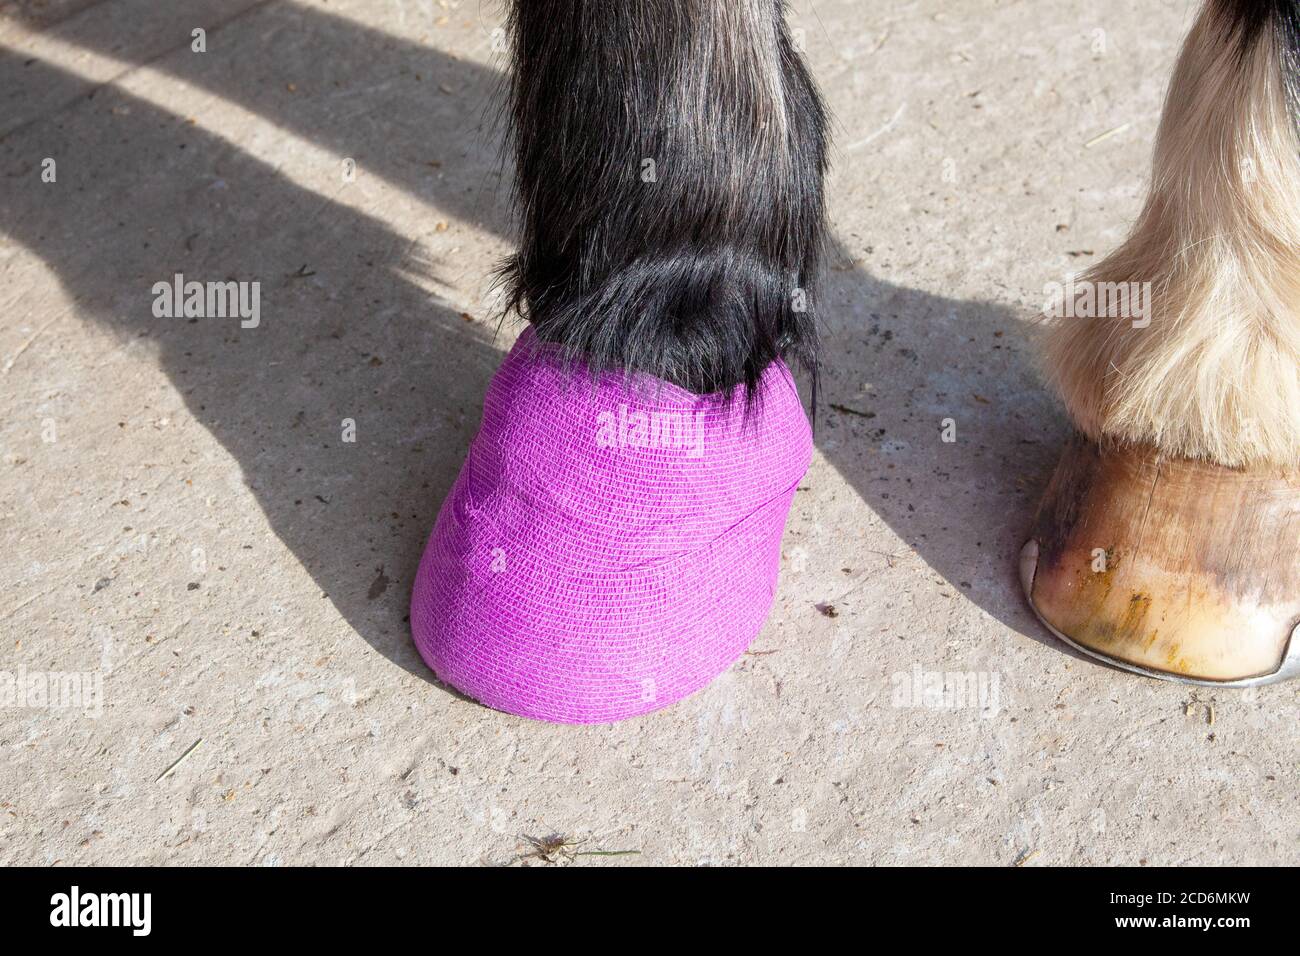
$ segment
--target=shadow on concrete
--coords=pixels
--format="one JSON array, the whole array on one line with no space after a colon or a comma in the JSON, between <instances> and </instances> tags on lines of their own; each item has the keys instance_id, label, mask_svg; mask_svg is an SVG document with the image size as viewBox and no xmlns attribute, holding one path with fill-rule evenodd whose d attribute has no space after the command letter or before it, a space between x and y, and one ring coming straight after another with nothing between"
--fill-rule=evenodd
<instances>
[{"instance_id":1,"label":"shadow on concrete","mask_svg":"<svg viewBox=\"0 0 1300 956\"><path fill-rule=\"evenodd\" d=\"M74 105L0 140L0 230L44 260L84 312L123 338L146 338L191 412L238 462L270 525L357 634L402 668L432 679L410 644L405 617L409 588L426 535L477 427L483 393L502 353L491 328L436 303L410 276L438 277L453 265L424 259L411 237L284 176L213 132L108 86L88 93L83 78L3 50L0 82ZM1013 629L1048 643L1018 594L1013 560L1066 426L1029 368L1018 319L1002 306L946 298L876 280L837 248L825 298L826 350L818 446L865 502L952 587ZM279 3L258 7L222 28L242 34L217 38L227 54L164 57L152 63L341 155L355 156L361 169L456 219L508 234L508 203L488 111L501 82L499 74L314 9ZM262 324L246 331L233 319L155 319L151 286L179 272L201 280L261 280ZM122 37L76 29L82 13L55 27L66 40L118 55L130 46ZM39 162L59 156L59 187L39 187ZM941 419L955 419L958 441L940 442ZM340 422L357 421L357 443L340 442ZM926 356L959 353L962 361L940 368Z\"/></svg>"}]
</instances>

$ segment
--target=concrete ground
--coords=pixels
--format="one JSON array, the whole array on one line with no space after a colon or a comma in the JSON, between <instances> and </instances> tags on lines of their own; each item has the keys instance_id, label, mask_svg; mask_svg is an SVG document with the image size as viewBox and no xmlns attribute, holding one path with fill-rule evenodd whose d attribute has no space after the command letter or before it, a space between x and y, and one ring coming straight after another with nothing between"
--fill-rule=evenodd
<instances>
[{"instance_id":1,"label":"concrete ground","mask_svg":"<svg viewBox=\"0 0 1300 956\"><path fill-rule=\"evenodd\" d=\"M1185 1L796 0L790 15L838 121L830 203L837 245L825 299L827 368L815 459L790 519L777 605L749 654L706 690L662 712L609 727L548 726L489 711L438 686L413 650L405 621L411 578L427 532L474 432L486 383L518 328L495 334L489 272L512 245L507 181L494 117L502 71L499 3L452 0L0 0L0 692L7 672L12 699L0 711L0 863L468 864L516 862L532 837L555 832L583 842L576 864L1294 864L1300 861L1300 701L1295 684L1244 692L1191 690L1114 671L1064 650L1033 619L1015 582L1015 557L1068 425L1033 369L1032 321L1046 285L1088 265L1119 241L1140 205L1163 88L1193 8ZM186 279L260 281L260 320L155 317L153 283ZM940 702L914 691L950 672L971 675Z\"/></svg>"}]
</instances>

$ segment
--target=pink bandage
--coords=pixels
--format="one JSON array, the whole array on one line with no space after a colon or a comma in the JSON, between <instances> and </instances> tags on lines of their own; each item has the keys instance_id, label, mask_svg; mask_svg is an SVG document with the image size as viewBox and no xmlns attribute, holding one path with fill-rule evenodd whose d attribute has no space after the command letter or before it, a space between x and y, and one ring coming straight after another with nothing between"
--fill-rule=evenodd
<instances>
[{"instance_id":1,"label":"pink bandage","mask_svg":"<svg viewBox=\"0 0 1300 956\"><path fill-rule=\"evenodd\" d=\"M440 512L418 571L410 606L413 637L422 656L440 679L487 706L518 715L573 724L613 721L661 708L704 686L732 663L755 637L770 610L778 574L781 538L792 499L812 457L811 433L795 386L785 364L776 361L762 376L755 406L746 413L743 392L727 404L717 396L698 396L658 380L607 373L594 379L584 367L565 367L555 347L539 343L529 328L514 346L488 388L480 431Z\"/></svg>"}]
</instances>

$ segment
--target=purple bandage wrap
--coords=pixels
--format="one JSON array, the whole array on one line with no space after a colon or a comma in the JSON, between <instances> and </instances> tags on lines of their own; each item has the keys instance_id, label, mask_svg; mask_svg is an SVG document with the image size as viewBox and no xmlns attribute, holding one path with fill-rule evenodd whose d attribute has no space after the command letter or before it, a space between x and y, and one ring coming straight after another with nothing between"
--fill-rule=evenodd
<instances>
[{"instance_id":1,"label":"purple bandage wrap","mask_svg":"<svg viewBox=\"0 0 1300 956\"><path fill-rule=\"evenodd\" d=\"M439 515L417 573L411 604L411 629L419 652L441 680L483 704L512 714L571 724L620 720L666 706L703 687L741 655L758 632L770 609L778 577L781 537L793 498L812 457L811 433L791 374L779 360L765 371L749 410L741 391L725 402L718 396L699 396L658 380L607 373L594 377L583 367L564 363L555 347L540 344L530 328L524 332L495 375L486 396L481 428Z\"/></svg>"}]
</instances>

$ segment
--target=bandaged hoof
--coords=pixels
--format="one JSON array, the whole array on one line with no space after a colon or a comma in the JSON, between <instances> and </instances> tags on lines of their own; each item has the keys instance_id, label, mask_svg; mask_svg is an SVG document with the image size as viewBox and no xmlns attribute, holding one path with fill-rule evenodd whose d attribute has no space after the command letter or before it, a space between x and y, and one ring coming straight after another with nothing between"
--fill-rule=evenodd
<instances>
[{"instance_id":1,"label":"bandaged hoof","mask_svg":"<svg viewBox=\"0 0 1300 956\"><path fill-rule=\"evenodd\" d=\"M1020 576L1028 600L1039 617L1057 636L1081 651L1131 671L1163 679L1223 686L1248 686L1300 675L1300 473L1280 471L1239 471L1208 463L1165 457L1151 449L1104 448L1077 436L1065 451L1040 506L1033 535L1021 553Z\"/></svg>"},{"instance_id":2,"label":"bandaged hoof","mask_svg":"<svg viewBox=\"0 0 1300 956\"><path fill-rule=\"evenodd\" d=\"M435 525L418 571L410 607L413 640L439 679L489 707L531 718L573 723L611 722L663 707L706 685L743 653L770 611L778 574L781 538L792 499L812 457L811 433L790 373L779 361L766 370L748 414L742 392L729 403L664 383L609 373L594 379L584 368L565 365L554 347L539 343L529 328L512 349L488 389L481 428Z\"/></svg>"}]
</instances>

